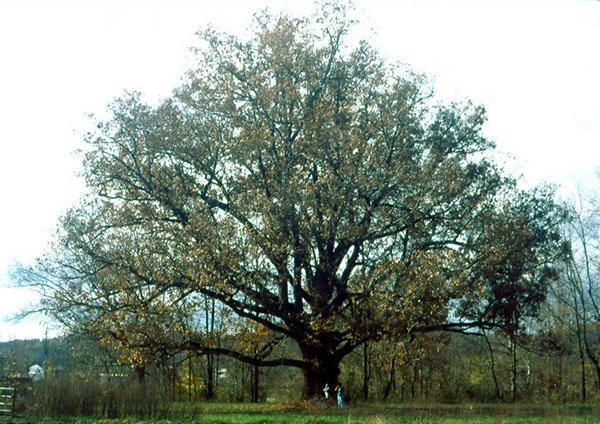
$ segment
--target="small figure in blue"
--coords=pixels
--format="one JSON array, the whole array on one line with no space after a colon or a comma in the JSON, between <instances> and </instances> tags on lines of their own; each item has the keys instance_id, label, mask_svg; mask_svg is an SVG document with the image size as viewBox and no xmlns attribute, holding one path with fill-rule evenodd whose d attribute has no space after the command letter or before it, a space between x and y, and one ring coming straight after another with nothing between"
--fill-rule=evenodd
<instances>
[{"instance_id":1,"label":"small figure in blue","mask_svg":"<svg viewBox=\"0 0 600 424\"><path fill-rule=\"evenodd\" d=\"M335 388L335 391L337 399L337 403L339 408L343 408L345 404L344 397L343 389L341 385L339 384L337 384Z\"/></svg>"}]
</instances>

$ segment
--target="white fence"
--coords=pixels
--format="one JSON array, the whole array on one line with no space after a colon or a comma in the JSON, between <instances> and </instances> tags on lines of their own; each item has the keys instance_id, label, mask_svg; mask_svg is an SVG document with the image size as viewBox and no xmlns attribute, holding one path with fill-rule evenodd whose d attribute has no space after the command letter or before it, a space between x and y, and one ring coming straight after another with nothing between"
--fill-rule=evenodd
<instances>
[{"instance_id":1,"label":"white fence","mask_svg":"<svg viewBox=\"0 0 600 424\"><path fill-rule=\"evenodd\" d=\"M14 417L15 413L16 395L16 388L12 387L0 387L0 415L9 415Z\"/></svg>"}]
</instances>

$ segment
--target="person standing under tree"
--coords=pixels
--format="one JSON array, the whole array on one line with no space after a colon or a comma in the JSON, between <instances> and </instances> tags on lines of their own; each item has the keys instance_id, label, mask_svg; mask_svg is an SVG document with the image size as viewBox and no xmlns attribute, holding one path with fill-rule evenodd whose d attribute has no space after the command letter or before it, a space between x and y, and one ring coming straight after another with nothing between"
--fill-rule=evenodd
<instances>
[{"instance_id":1,"label":"person standing under tree","mask_svg":"<svg viewBox=\"0 0 600 424\"><path fill-rule=\"evenodd\" d=\"M329 393L330 387L329 389L328 383L326 383L323 389L324 397L326 401L329 399Z\"/></svg>"},{"instance_id":2,"label":"person standing under tree","mask_svg":"<svg viewBox=\"0 0 600 424\"><path fill-rule=\"evenodd\" d=\"M338 407L343 408L344 406L344 395L342 386L339 384L337 384L335 390L336 395L337 397L337 401Z\"/></svg>"}]
</instances>

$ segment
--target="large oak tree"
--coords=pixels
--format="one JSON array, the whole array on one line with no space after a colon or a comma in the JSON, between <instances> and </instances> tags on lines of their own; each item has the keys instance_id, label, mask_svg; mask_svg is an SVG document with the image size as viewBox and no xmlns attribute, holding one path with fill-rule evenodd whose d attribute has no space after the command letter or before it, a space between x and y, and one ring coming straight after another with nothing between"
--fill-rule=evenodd
<instances>
[{"instance_id":1,"label":"large oak tree","mask_svg":"<svg viewBox=\"0 0 600 424\"><path fill-rule=\"evenodd\" d=\"M561 216L548 190L520 191L490 158L494 145L483 136L484 109L467 104L440 105L434 101L427 80L404 67L387 63L368 42L349 43L352 24L341 4L328 4L311 19L257 14L252 38L244 40L210 29L201 33L203 44L196 51L197 64L173 95L156 106L145 104L137 94L126 95L112 105L112 117L87 136L83 171L91 194L63 218L55 249L33 270L38 286L46 288L44 307L68 324L91 323L96 330L126 341L130 330L132 346L176 344L186 349L227 354L256 365L287 365L301 368L305 376L304 398L317 396L326 382L333 388L338 381L340 361L361 344L386 338L410 338L420 332L491 327L507 323L508 309L518 304L531 309L542 298L558 243L556 225ZM205 337L176 325L185 319L165 320L158 332L155 317L192 313L206 295L243 318L264 326L277 339L294 339L302 355L280 358L268 344L260 357L213 344Z\"/></svg>"}]
</instances>

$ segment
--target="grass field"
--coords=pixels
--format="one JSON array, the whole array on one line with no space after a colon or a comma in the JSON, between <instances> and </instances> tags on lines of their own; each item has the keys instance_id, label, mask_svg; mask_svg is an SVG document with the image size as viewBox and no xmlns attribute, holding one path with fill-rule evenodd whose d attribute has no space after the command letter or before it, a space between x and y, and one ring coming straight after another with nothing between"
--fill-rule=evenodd
<instances>
[{"instance_id":1,"label":"grass field","mask_svg":"<svg viewBox=\"0 0 600 424\"><path fill-rule=\"evenodd\" d=\"M375 404L351 406L342 410L333 407L297 403L277 404L182 403L174 405L170 418L141 419L137 418L119 419L102 419L79 417L48 418L40 417L20 417L12 422L17 423L33 422L49 423L71 423L138 424L149 423L176 424L180 423L219 424L257 424L261 423L308 424L329 424L356 423L377 424L400 423L551 423L600 423L600 405L564 405L525 404L514 405L492 404L454 405L415 405Z\"/></svg>"}]
</instances>

